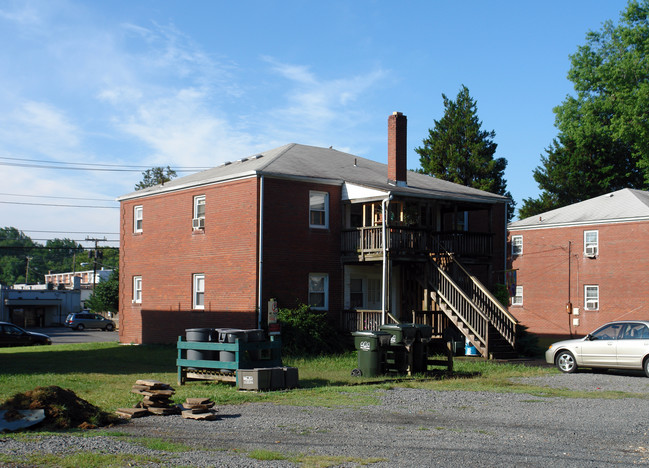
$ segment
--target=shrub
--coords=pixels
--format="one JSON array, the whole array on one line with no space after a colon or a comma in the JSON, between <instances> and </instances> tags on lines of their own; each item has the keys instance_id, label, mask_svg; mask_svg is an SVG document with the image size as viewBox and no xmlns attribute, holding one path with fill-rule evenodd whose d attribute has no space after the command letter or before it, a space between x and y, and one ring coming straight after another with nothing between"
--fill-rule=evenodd
<instances>
[{"instance_id":1,"label":"shrub","mask_svg":"<svg viewBox=\"0 0 649 468\"><path fill-rule=\"evenodd\" d=\"M283 353L293 356L314 355L337 353L345 350L343 334L330 323L326 312L311 310L309 306L300 303L295 309L280 308L278 312L278 319L281 325L282 345Z\"/></svg>"}]
</instances>

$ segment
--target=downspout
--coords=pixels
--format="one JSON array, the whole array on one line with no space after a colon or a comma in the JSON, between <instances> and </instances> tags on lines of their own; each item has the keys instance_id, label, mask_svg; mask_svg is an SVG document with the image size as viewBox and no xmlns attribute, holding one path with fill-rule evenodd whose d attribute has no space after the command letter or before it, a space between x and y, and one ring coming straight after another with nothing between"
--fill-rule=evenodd
<instances>
[{"instance_id":1,"label":"downspout","mask_svg":"<svg viewBox=\"0 0 649 468\"><path fill-rule=\"evenodd\" d=\"M259 213L259 232L258 236L259 240L258 253L258 307L257 305L258 313L258 328L262 329L262 306L263 308L262 297L263 271L263 224L264 202L264 177L262 174L260 178Z\"/></svg>"},{"instance_id":2,"label":"downspout","mask_svg":"<svg viewBox=\"0 0 649 468\"><path fill-rule=\"evenodd\" d=\"M382 243L383 263L382 286L382 324L386 324L386 318L387 306L386 302L387 288L387 244L386 240L387 236L386 234L387 214L387 204L393 197L391 193L387 198L382 201Z\"/></svg>"}]
</instances>

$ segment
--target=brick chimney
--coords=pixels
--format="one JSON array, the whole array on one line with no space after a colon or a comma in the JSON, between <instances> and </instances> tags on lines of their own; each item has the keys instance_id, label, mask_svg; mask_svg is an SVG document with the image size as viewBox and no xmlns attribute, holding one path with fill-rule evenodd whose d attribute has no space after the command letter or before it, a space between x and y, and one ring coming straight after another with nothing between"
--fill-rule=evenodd
<instances>
[{"instance_id":1,"label":"brick chimney","mask_svg":"<svg viewBox=\"0 0 649 468\"><path fill-rule=\"evenodd\" d=\"M400 112L393 112L388 119L388 182L398 186L407 186L407 117Z\"/></svg>"}]
</instances>

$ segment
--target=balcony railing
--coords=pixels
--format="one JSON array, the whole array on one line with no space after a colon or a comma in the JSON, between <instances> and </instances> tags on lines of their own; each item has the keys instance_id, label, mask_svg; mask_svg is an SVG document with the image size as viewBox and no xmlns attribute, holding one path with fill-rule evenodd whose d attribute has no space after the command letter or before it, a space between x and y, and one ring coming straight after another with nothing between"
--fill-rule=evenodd
<instances>
[{"instance_id":1,"label":"balcony railing","mask_svg":"<svg viewBox=\"0 0 649 468\"><path fill-rule=\"evenodd\" d=\"M470 256L474 257L489 256L493 255L493 234L461 231L445 232L436 232L422 228L398 227L386 227L387 250L392 254L403 255L412 255L436 253L441 253L440 250L449 252L459 256ZM381 255L383 250L382 226L351 229L342 231L342 255L356 255L360 257Z\"/></svg>"}]
</instances>

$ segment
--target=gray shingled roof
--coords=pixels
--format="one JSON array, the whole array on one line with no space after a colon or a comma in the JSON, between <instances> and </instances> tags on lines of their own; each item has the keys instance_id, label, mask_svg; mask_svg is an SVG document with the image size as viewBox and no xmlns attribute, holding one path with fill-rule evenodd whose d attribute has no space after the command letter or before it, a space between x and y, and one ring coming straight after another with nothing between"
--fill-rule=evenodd
<instances>
[{"instance_id":1,"label":"gray shingled roof","mask_svg":"<svg viewBox=\"0 0 649 468\"><path fill-rule=\"evenodd\" d=\"M197 173L175 179L162 185L151 187L122 196L119 201L245 177L255 175L261 175L308 180L317 180L340 184L347 182L399 195L483 203L508 202L506 197L453 183L411 171L407 174L408 184L404 187L387 184L387 165L333 149L310 146L292 143L277 148Z\"/></svg>"},{"instance_id":2,"label":"gray shingled roof","mask_svg":"<svg viewBox=\"0 0 649 468\"><path fill-rule=\"evenodd\" d=\"M624 222L649 219L649 192L632 189L624 189L617 191L557 209L526 218L509 224L509 230L527 229L586 224L594 224Z\"/></svg>"}]
</instances>

